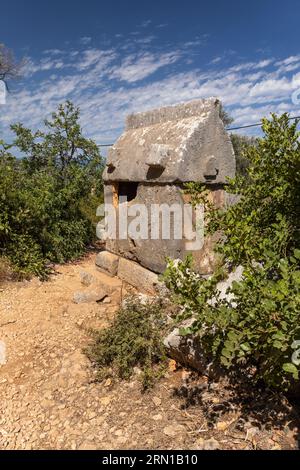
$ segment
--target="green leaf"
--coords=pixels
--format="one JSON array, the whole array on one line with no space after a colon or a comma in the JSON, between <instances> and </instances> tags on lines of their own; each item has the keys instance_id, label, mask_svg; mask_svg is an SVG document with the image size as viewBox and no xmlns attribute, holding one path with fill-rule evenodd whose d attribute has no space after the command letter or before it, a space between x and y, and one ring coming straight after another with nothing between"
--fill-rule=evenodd
<instances>
[{"instance_id":1,"label":"green leaf","mask_svg":"<svg viewBox=\"0 0 300 470\"><path fill-rule=\"evenodd\" d=\"M249 343L242 343L240 346L242 350L247 352L251 351L251 347Z\"/></svg>"},{"instance_id":2,"label":"green leaf","mask_svg":"<svg viewBox=\"0 0 300 470\"><path fill-rule=\"evenodd\" d=\"M225 341L224 345L226 349L232 352L236 349L236 343L232 341L226 340L228 341Z\"/></svg>"},{"instance_id":3,"label":"green leaf","mask_svg":"<svg viewBox=\"0 0 300 470\"><path fill-rule=\"evenodd\" d=\"M232 351L229 350L225 348L223 348L222 352L222 356L223 356L228 359L231 359L232 357Z\"/></svg>"},{"instance_id":4,"label":"green leaf","mask_svg":"<svg viewBox=\"0 0 300 470\"><path fill-rule=\"evenodd\" d=\"M275 339L281 340L285 340L286 336L280 331L279 331L273 335L272 338Z\"/></svg>"},{"instance_id":5,"label":"green leaf","mask_svg":"<svg viewBox=\"0 0 300 470\"><path fill-rule=\"evenodd\" d=\"M179 335L182 336L187 336L192 334L193 332L193 331L190 327L186 327L184 328L180 328L179 331Z\"/></svg>"},{"instance_id":6,"label":"green leaf","mask_svg":"<svg viewBox=\"0 0 300 470\"><path fill-rule=\"evenodd\" d=\"M299 260L300 260L300 249L295 249L293 255L294 253L294 257Z\"/></svg>"},{"instance_id":7,"label":"green leaf","mask_svg":"<svg viewBox=\"0 0 300 470\"><path fill-rule=\"evenodd\" d=\"M281 350L283 346L283 345L280 341L276 340L273 342L273 347L277 348L275 349L279 349Z\"/></svg>"},{"instance_id":8,"label":"green leaf","mask_svg":"<svg viewBox=\"0 0 300 470\"><path fill-rule=\"evenodd\" d=\"M284 363L282 367L282 369L286 372L291 373L296 381L299 377L299 373L297 367L292 363Z\"/></svg>"}]
</instances>

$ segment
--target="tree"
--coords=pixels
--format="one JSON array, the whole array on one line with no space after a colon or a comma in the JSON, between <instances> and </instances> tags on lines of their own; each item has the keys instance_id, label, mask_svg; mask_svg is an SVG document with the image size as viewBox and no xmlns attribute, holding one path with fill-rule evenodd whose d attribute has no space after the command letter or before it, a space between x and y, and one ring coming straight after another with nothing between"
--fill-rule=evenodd
<instances>
[{"instance_id":1,"label":"tree","mask_svg":"<svg viewBox=\"0 0 300 470\"><path fill-rule=\"evenodd\" d=\"M90 139L84 137L79 123L80 111L69 100L65 103L60 105L57 112L52 113L52 120L47 119L44 121L45 129L34 132L19 123L11 126L16 136L14 143L26 156L26 161L29 167L29 170L33 172L47 167L48 171L51 168L57 171L63 179L67 178L69 170L74 166L87 168L90 164L94 167L101 164L102 160L99 154L99 150L96 144Z\"/></svg>"},{"instance_id":2,"label":"tree","mask_svg":"<svg viewBox=\"0 0 300 470\"><path fill-rule=\"evenodd\" d=\"M8 89L8 84L9 80L18 77L21 69L21 64L17 63L12 52L2 44L0 42L0 79L4 82L7 89Z\"/></svg>"},{"instance_id":3,"label":"tree","mask_svg":"<svg viewBox=\"0 0 300 470\"><path fill-rule=\"evenodd\" d=\"M84 253L86 246L95 239L96 209L103 199L102 176L103 162L96 144L90 139L83 136L79 122L79 110L72 103L68 102L59 107L50 120L45 120L45 129L34 132L19 123L11 126L16 136L13 146L2 145L0 152L1 177L0 186L0 254L9 258L18 272L23 275L37 274L43 277L48 262L63 262L77 257ZM16 159L10 153L15 146L23 155L23 159Z\"/></svg>"}]
</instances>

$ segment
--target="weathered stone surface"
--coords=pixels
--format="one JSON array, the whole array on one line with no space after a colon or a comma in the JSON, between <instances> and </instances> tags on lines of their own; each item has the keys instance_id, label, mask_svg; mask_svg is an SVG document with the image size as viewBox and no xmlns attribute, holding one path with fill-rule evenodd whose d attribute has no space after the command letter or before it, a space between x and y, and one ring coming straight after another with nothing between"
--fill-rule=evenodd
<instances>
[{"instance_id":1,"label":"weathered stone surface","mask_svg":"<svg viewBox=\"0 0 300 470\"><path fill-rule=\"evenodd\" d=\"M116 276L117 274L119 261L119 257L107 251L102 251L97 255L96 262L97 267L102 271L111 275L112 276Z\"/></svg>"},{"instance_id":2,"label":"weathered stone surface","mask_svg":"<svg viewBox=\"0 0 300 470\"><path fill-rule=\"evenodd\" d=\"M89 286L94 282L94 278L92 274L84 271L81 271L80 274L81 283L85 286Z\"/></svg>"},{"instance_id":3,"label":"weathered stone surface","mask_svg":"<svg viewBox=\"0 0 300 470\"><path fill-rule=\"evenodd\" d=\"M108 295L107 291L104 289L98 288L98 289L79 292L74 293L73 298L74 303L78 304L94 302L99 302L105 299Z\"/></svg>"},{"instance_id":4,"label":"weathered stone surface","mask_svg":"<svg viewBox=\"0 0 300 470\"><path fill-rule=\"evenodd\" d=\"M200 345L198 338L192 335L183 336L179 334L179 328L175 328L164 340L164 343L168 356L174 359L180 363L199 371L203 374L205 374L212 378L217 379L222 375L222 369L212 365L212 358L206 355ZM193 320L188 320L181 327L189 327L193 322Z\"/></svg>"},{"instance_id":5,"label":"weathered stone surface","mask_svg":"<svg viewBox=\"0 0 300 470\"><path fill-rule=\"evenodd\" d=\"M126 130L109 152L104 178L105 181L134 181L141 182L152 181L164 183L195 181L220 184L226 182L226 177L234 177L235 169L235 159L230 139L219 116L220 104L216 98L210 98L162 108L151 111L136 114L128 117Z\"/></svg>"},{"instance_id":6,"label":"weathered stone surface","mask_svg":"<svg viewBox=\"0 0 300 470\"><path fill-rule=\"evenodd\" d=\"M148 222L142 222L143 235L137 238L133 235L110 237L107 241L103 229L99 226L99 237L106 241L106 249L115 254L137 262L156 273L164 272L166 265L166 257L183 260L192 249L195 261L195 269L202 274L211 274L217 262L216 256L213 249L217 236L205 236L203 244L192 244L196 237L195 230L195 210L191 219L194 229L181 221L172 212L174 205L181 207L180 216L183 221L183 205L189 202L182 192L184 182L195 181L205 183L210 190L212 203L219 207L224 207L231 202L223 187L228 177L233 177L235 173L235 157L230 139L220 118L220 103L216 98L210 98L162 108L133 115L128 117L126 130L109 152L106 169L104 173L104 193L105 203L116 209L116 227L120 227L119 222L121 218L122 197L127 197L129 210L133 206L141 204L148 214ZM152 236L152 211L155 206L161 211L169 207L169 215L158 216L156 224L156 235ZM168 216L170 232L168 236L162 235L161 219L165 221ZM174 233L174 227L184 226L182 236ZM128 225L132 222L136 223L136 216L127 216ZM194 240L190 240L186 230L194 232ZM148 228L148 234L143 234Z\"/></svg>"},{"instance_id":7,"label":"weathered stone surface","mask_svg":"<svg viewBox=\"0 0 300 470\"><path fill-rule=\"evenodd\" d=\"M148 239L131 239L129 236L127 239L107 240L106 245L107 249L124 257L138 262L143 266L157 273L161 273L165 270L166 264L166 257L178 258L184 247L184 241L174 239L174 223L171 213L170 218L170 235L169 239L162 239L161 235L158 239L151 239L151 232L150 224L151 214L151 207L165 203L166 200L169 205L176 204L180 207L183 203L181 192L181 188L177 185L167 185L139 184L137 191L137 195L132 203L144 205L149 216L147 225L148 235ZM112 191L110 193L110 199L106 199L107 202L112 204L113 200ZM117 218L117 224L119 224L119 209L116 210ZM133 218L128 216L128 226Z\"/></svg>"},{"instance_id":8,"label":"weathered stone surface","mask_svg":"<svg viewBox=\"0 0 300 470\"><path fill-rule=\"evenodd\" d=\"M154 273L142 267L138 264L129 260L120 257L118 271L118 277L123 280L132 285L138 289L147 292L154 293L159 286L158 276Z\"/></svg>"},{"instance_id":9,"label":"weathered stone surface","mask_svg":"<svg viewBox=\"0 0 300 470\"><path fill-rule=\"evenodd\" d=\"M129 209L132 204L142 205L146 208L148 216L148 224L146 228L148 232L148 239L142 239L108 239L106 242L106 247L109 251L137 262L148 269L160 274L163 273L166 267L166 257L170 257L174 259L184 259L190 251L187 239L183 229L183 235L182 239L177 239L174 235L174 226L177 220L173 217L172 210L168 210L168 205L170 209L175 206L183 208L184 203L189 203L189 199L182 194L182 185L176 184L148 184L142 183L138 185L136 198L128 204ZM195 269L202 274L211 274L217 261L213 248L217 236L205 236L203 245L201 249L192 252L195 263ZM151 222L153 218L153 209L154 207L163 213L166 221L168 216L170 221L169 227L170 236L165 239L161 236L162 232L162 227L160 222L158 239L152 239ZM229 197L223 189L211 187L210 201L218 207L222 207L226 205ZM105 200L107 204L114 205L114 192L113 185L106 185ZM118 208L116 208L116 221L118 227L120 214ZM127 216L128 226L134 217Z\"/></svg>"},{"instance_id":10,"label":"weathered stone surface","mask_svg":"<svg viewBox=\"0 0 300 470\"><path fill-rule=\"evenodd\" d=\"M175 328L164 340L164 344L166 348L168 355L173 358L177 361L184 365L189 366L203 373L207 370L207 367L210 361L204 354L196 338L191 335L187 336L183 336L179 334L179 328ZM188 324L184 325L188 327Z\"/></svg>"},{"instance_id":11,"label":"weathered stone surface","mask_svg":"<svg viewBox=\"0 0 300 470\"><path fill-rule=\"evenodd\" d=\"M229 293L227 293L227 291L232 285L234 281L238 282L242 280L244 268L242 266L238 266L235 270L231 272L225 280L220 282L216 286L219 292L219 298L221 299L225 299L229 302L234 306L234 299L233 294ZM211 298L210 304L214 304L215 300Z\"/></svg>"}]
</instances>

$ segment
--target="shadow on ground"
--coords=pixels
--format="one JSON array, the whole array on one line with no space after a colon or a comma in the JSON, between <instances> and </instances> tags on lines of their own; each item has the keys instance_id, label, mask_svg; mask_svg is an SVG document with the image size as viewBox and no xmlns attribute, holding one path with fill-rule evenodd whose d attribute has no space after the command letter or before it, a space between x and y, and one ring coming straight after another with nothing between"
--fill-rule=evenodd
<instances>
[{"instance_id":1,"label":"shadow on ground","mask_svg":"<svg viewBox=\"0 0 300 470\"><path fill-rule=\"evenodd\" d=\"M193 371L185 377L181 385L173 389L173 395L178 397L182 400L181 407L186 410L200 407L206 418L208 427L213 429L218 422L230 421L232 430L247 434L248 430L255 429L258 435L261 431L269 436L273 433L277 433L280 437L281 448L300 448L300 435L299 431L300 421L300 400L293 398L288 399L285 395L280 394L261 385L253 385L243 380L239 381L231 377L221 378L217 381L213 382Z\"/></svg>"}]
</instances>

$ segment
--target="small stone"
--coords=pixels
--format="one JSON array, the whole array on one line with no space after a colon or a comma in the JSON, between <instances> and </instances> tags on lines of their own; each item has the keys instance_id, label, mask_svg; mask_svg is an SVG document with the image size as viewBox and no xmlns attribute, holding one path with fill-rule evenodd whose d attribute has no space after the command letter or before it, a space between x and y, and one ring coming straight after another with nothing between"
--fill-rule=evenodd
<instances>
[{"instance_id":1,"label":"small stone","mask_svg":"<svg viewBox=\"0 0 300 470\"><path fill-rule=\"evenodd\" d=\"M220 449L220 445L218 441L216 439L212 438L205 440L201 438L197 441L197 448L200 450L211 450L209 451Z\"/></svg>"},{"instance_id":2,"label":"small stone","mask_svg":"<svg viewBox=\"0 0 300 470\"><path fill-rule=\"evenodd\" d=\"M153 400L153 402L156 406L160 406L161 404L161 399L158 397L153 397L152 402Z\"/></svg>"},{"instance_id":3,"label":"small stone","mask_svg":"<svg viewBox=\"0 0 300 470\"><path fill-rule=\"evenodd\" d=\"M171 372L175 372L177 369L177 364L175 360L171 359L169 362L168 366L168 370Z\"/></svg>"},{"instance_id":4,"label":"small stone","mask_svg":"<svg viewBox=\"0 0 300 470\"><path fill-rule=\"evenodd\" d=\"M230 426L230 422L221 421L216 424L216 429L220 431L224 431L225 430Z\"/></svg>"},{"instance_id":5,"label":"small stone","mask_svg":"<svg viewBox=\"0 0 300 470\"><path fill-rule=\"evenodd\" d=\"M109 378L105 381L104 386L107 387L111 386L112 382L113 381Z\"/></svg>"},{"instance_id":6,"label":"small stone","mask_svg":"<svg viewBox=\"0 0 300 470\"><path fill-rule=\"evenodd\" d=\"M21 426L18 424L16 424L14 430L15 433L19 433L21 430Z\"/></svg>"},{"instance_id":7,"label":"small stone","mask_svg":"<svg viewBox=\"0 0 300 470\"><path fill-rule=\"evenodd\" d=\"M152 415L152 419L155 421L161 421L162 419L162 415L161 414L158 414L153 416Z\"/></svg>"},{"instance_id":8,"label":"small stone","mask_svg":"<svg viewBox=\"0 0 300 470\"><path fill-rule=\"evenodd\" d=\"M247 430L247 432L245 440L249 440L251 441L254 437L256 435L259 433L259 428L258 428L254 426L253 427L249 427Z\"/></svg>"},{"instance_id":9,"label":"small stone","mask_svg":"<svg viewBox=\"0 0 300 470\"><path fill-rule=\"evenodd\" d=\"M220 402L220 399L217 397L212 397L211 399L212 403L217 404L221 403Z\"/></svg>"},{"instance_id":10,"label":"small stone","mask_svg":"<svg viewBox=\"0 0 300 470\"><path fill-rule=\"evenodd\" d=\"M105 396L107 397L103 397L100 399L100 403L105 406L108 406L109 405L111 401L111 397L109 396Z\"/></svg>"},{"instance_id":11,"label":"small stone","mask_svg":"<svg viewBox=\"0 0 300 470\"><path fill-rule=\"evenodd\" d=\"M81 282L84 286L88 287L94 282L94 278L93 275L87 272L83 271L81 271L80 274Z\"/></svg>"},{"instance_id":12,"label":"small stone","mask_svg":"<svg viewBox=\"0 0 300 470\"><path fill-rule=\"evenodd\" d=\"M138 376L140 376L142 374L142 370L140 368L135 366L133 370L135 375Z\"/></svg>"},{"instance_id":13,"label":"small stone","mask_svg":"<svg viewBox=\"0 0 300 470\"><path fill-rule=\"evenodd\" d=\"M169 436L170 437L175 437L179 434L184 432L185 431L185 427L181 425L177 424L173 425L170 425L165 427L163 431L165 435Z\"/></svg>"}]
</instances>

